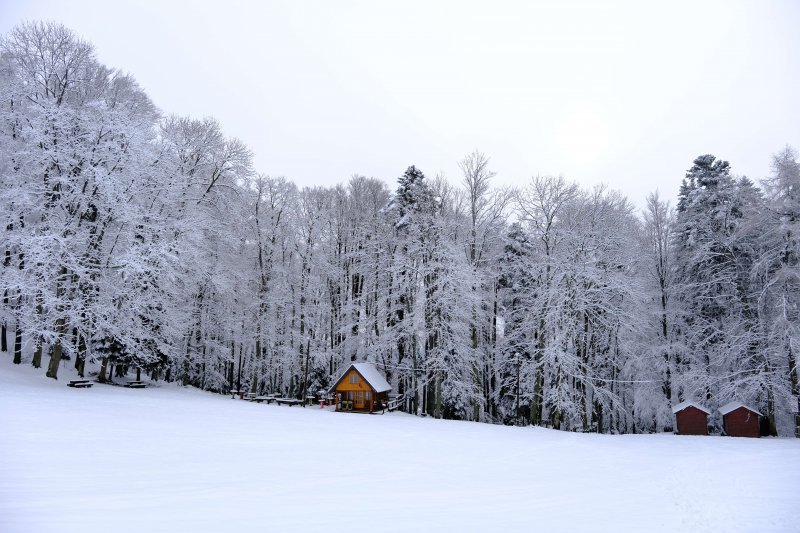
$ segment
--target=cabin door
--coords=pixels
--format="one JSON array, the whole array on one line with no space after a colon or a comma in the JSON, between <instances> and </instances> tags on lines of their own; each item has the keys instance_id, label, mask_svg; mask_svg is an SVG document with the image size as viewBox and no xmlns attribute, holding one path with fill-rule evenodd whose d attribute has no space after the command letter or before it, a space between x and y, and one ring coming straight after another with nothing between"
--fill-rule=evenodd
<instances>
[{"instance_id":1,"label":"cabin door","mask_svg":"<svg viewBox=\"0 0 800 533\"><path fill-rule=\"evenodd\" d=\"M364 409L365 407L365 395L364 391L357 391L355 394L354 408L357 409Z\"/></svg>"}]
</instances>

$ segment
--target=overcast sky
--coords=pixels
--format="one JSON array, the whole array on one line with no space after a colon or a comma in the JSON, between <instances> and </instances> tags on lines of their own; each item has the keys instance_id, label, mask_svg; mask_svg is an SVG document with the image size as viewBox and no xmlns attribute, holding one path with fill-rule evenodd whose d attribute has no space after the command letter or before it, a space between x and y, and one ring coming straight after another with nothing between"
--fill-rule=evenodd
<instances>
[{"instance_id":1,"label":"overcast sky","mask_svg":"<svg viewBox=\"0 0 800 533\"><path fill-rule=\"evenodd\" d=\"M523 184L534 174L561 174L589 186L602 181L624 192L639 206L653 189L672 199L695 156L708 152L730 161L735 172L757 180L769 174L771 155L787 144L800 148L800 2L662 2L659 8L648 2L375 2L287 2L98 0L94 1L1 0L0 33L27 19L60 21L94 44L100 61L133 74L164 113L218 118L226 134L242 139L253 149L258 172L286 176L300 185L331 185L358 173L392 182L412 163L431 176L442 171L454 183L460 179L457 161L476 148L490 156L497 184Z\"/></svg>"}]
</instances>

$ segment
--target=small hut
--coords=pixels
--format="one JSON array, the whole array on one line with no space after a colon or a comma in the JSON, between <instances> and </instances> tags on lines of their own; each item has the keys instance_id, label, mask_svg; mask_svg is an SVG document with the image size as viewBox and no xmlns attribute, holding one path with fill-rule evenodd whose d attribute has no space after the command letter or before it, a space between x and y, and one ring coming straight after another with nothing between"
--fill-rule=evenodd
<instances>
[{"instance_id":1,"label":"small hut","mask_svg":"<svg viewBox=\"0 0 800 533\"><path fill-rule=\"evenodd\" d=\"M354 363L346 367L329 391L334 396L336 403L336 410L371 412L384 409L388 400L388 393L392 388L373 363Z\"/></svg>"},{"instance_id":2,"label":"small hut","mask_svg":"<svg viewBox=\"0 0 800 533\"><path fill-rule=\"evenodd\" d=\"M707 419L711 412L701 405L691 401L685 401L673 406L672 411L676 419L676 433L680 435L708 435L708 423Z\"/></svg>"},{"instance_id":3,"label":"small hut","mask_svg":"<svg viewBox=\"0 0 800 533\"><path fill-rule=\"evenodd\" d=\"M724 434L736 437L760 437L760 419L761 414L755 410L739 402L731 402L718 409L723 417L723 426Z\"/></svg>"}]
</instances>

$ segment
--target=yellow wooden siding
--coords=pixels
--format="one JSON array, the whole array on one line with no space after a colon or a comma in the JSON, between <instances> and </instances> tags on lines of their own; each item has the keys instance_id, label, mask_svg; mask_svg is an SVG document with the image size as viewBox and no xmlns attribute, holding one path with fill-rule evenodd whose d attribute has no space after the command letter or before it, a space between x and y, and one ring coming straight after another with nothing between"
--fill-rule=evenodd
<instances>
[{"instance_id":1,"label":"yellow wooden siding","mask_svg":"<svg viewBox=\"0 0 800 533\"><path fill-rule=\"evenodd\" d=\"M351 370L340 382L336 387L336 391L371 391L371 388L355 370ZM351 375L355 375L358 382L354 384L350 382Z\"/></svg>"}]
</instances>

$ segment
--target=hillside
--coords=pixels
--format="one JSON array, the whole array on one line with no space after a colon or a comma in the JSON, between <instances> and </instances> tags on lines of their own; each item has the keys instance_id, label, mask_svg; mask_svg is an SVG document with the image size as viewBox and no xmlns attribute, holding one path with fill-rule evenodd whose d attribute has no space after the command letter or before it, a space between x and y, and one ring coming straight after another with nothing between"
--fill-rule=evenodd
<instances>
[{"instance_id":1,"label":"hillside","mask_svg":"<svg viewBox=\"0 0 800 533\"><path fill-rule=\"evenodd\" d=\"M444 530L571 531L798 531L797 488L800 484L800 439L681 437L669 434L609 436L436 420L392 413L382 416L339 414L320 409L253 404L203 392L166 385L139 390L96 384L92 389L76 390L4 359L0 363L0 526L4 533L91 531L308 531L364 525L376 531Z\"/></svg>"}]
</instances>

